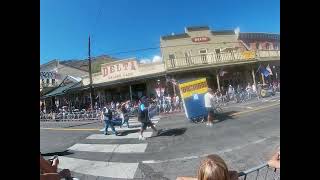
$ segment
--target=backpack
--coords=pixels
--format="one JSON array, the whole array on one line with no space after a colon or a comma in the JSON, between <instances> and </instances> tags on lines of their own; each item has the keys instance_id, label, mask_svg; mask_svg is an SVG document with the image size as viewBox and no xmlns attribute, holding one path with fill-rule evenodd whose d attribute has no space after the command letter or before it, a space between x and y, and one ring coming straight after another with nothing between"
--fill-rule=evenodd
<instances>
[{"instance_id":1,"label":"backpack","mask_svg":"<svg viewBox=\"0 0 320 180\"><path fill-rule=\"evenodd\" d=\"M108 109L107 116L109 119L110 120L112 120L113 113L111 109Z\"/></svg>"},{"instance_id":2,"label":"backpack","mask_svg":"<svg viewBox=\"0 0 320 180\"><path fill-rule=\"evenodd\" d=\"M138 110L138 121L141 122L147 122L148 118L148 110L144 108L144 104L140 104Z\"/></svg>"}]
</instances>

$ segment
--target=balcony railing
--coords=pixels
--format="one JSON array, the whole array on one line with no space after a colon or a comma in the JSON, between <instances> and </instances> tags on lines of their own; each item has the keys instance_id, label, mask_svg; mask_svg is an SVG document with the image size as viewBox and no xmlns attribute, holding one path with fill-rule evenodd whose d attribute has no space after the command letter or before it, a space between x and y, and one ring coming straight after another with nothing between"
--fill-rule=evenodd
<instances>
[{"instance_id":1,"label":"balcony railing","mask_svg":"<svg viewBox=\"0 0 320 180\"><path fill-rule=\"evenodd\" d=\"M182 57L184 58L168 59L166 61L166 65L167 69L173 69L178 68L195 66L202 65L223 64L237 62L243 62L252 60L256 60L257 61L262 58L271 57L280 57L280 50L266 50L260 51L252 51L234 52L212 53L205 54L196 56Z\"/></svg>"},{"instance_id":2,"label":"balcony railing","mask_svg":"<svg viewBox=\"0 0 320 180\"><path fill-rule=\"evenodd\" d=\"M42 88L43 87L54 87L58 86L58 83L56 82L54 83L40 83L40 87Z\"/></svg>"}]
</instances>

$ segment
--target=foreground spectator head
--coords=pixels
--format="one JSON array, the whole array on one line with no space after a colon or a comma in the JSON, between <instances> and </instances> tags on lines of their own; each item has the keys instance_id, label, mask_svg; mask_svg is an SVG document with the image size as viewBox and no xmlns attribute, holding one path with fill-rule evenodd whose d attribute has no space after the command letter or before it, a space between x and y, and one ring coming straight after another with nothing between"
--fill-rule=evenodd
<instances>
[{"instance_id":1,"label":"foreground spectator head","mask_svg":"<svg viewBox=\"0 0 320 180\"><path fill-rule=\"evenodd\" d=\"M208 155L206 159L202 161L198 171L198 180L230 180L230 177L228 169L226 164L222 158L217 155Z\"/></svg>"},{"instance_id":2,"label":"foreground spectator head","mask_svg":"<svg viewBox=\"0 0 320 180\"><path fill-rule=\"evenodd\" d=\"M273 154L271 158L268 162L268 165L271 167L278 169L280 168L280 150L279 150Z\"/></svg>"}]
</instances>

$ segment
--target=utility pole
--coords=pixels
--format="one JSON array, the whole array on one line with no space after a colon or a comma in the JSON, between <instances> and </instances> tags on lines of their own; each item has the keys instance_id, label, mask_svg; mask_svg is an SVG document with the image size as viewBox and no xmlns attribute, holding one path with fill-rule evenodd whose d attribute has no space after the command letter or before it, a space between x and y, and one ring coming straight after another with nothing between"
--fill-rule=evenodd
<instances>
[{"instance_id":1,"label":"utility pole","mask_svg":"<svg viewBox=\"0 0 320 180\"><path fill-rule=\"evenodd\" d=\"M89 67L89 71L90 85L89 84L90 88L90 100L91 108L93 111L94 105L94 91L92 85L92 77L91 62L91 45L90 40L90 36L89 34L88 50Z\"/></svg>"}]
</instances>

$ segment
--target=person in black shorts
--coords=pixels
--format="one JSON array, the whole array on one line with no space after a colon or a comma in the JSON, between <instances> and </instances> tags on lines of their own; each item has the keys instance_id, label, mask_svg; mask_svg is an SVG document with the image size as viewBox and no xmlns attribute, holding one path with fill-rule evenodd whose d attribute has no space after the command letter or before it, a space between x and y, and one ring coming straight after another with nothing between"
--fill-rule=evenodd
<instances>
[{"instance_id":1,"label":"person in black shorts","mask_svg":"<svg viewBox=\"0 0 320 180\"><path fill-rule=\"evenodd\" d=\"M214 105L214 94L212 89L210 88L208 88L208 92L204 95L205 106L207 110L208 114L207 120L207 124L206 125L211 127L213 126L214 110L213 103Z\"/></svg>"},{"instance_id":2,"label":"person in black shorts","mask_svg":"<svg viewBox=\"0 0 320 180\"><path fill-rule=\"evenodd\" d=\"M139 140L145 140L145 136L144 138L143 135L144 129L145 131L147 127L151 127L157 134L158 135L160 131L157 130L154 126L154 125L151 120L150 120L148 107L149 105L146 97L145 96L140 99L140 102L138 110L138 121L141 122L141 128L140 133Z\"/></svg>"}]
</instances>

